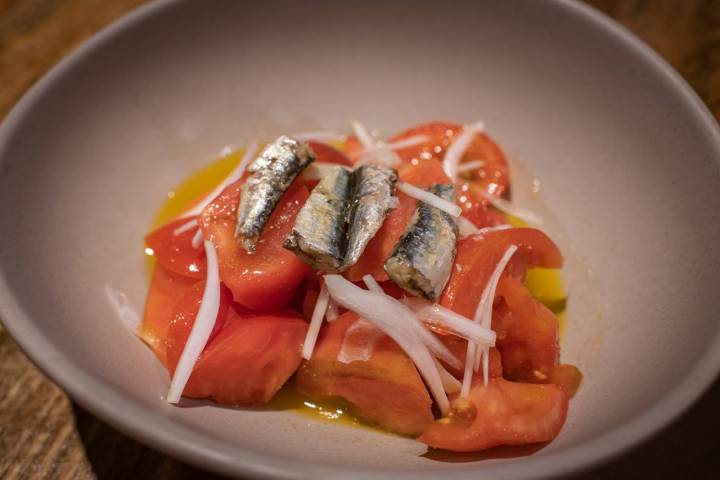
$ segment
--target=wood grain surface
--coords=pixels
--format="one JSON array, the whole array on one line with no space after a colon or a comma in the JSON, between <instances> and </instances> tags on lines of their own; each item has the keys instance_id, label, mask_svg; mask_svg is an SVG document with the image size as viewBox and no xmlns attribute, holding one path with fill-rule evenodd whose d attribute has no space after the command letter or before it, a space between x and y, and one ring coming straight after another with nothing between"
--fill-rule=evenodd
<instances>
[{"instance_id":1,"label":"wood grain surface","mask_svg":"<svg viewBox=\"0 0 720 480\"><path fill-rule=\"evenodd\" d=\"M144 446L114 430L78 407L53 383L40 373L0 328L0 479L49 478L85 479L144 478L217 478L212 475L177 461ZM89 36L144 1L140 0L0 0L0 118L4 117L27 89L56 62ZM587 0L590 4L622 23L659 52L690 83L720 121L720 0ZM716 478L704 472L720 471L720 441L717 433L720 429L720 381L690 411L661 434L625 457L585 475L581 478L677 478L683 476L694 478Z\"/></svg>"}]
</instances>

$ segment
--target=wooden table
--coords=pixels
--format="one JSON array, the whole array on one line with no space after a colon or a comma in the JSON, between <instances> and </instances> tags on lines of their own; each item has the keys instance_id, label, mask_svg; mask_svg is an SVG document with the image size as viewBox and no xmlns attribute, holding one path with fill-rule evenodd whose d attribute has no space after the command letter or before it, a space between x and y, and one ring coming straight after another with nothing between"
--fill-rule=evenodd
<instances>
[{"instance_id":1,"label":"wooden table","mask_svg":"<svg viewBox=\"0 0 720 480\"><path fill-rule=\"evenodd\" d=\"M117 432L74 404L59 388L36 369L0 328L0 479L23 478L215 478L210 474L196 469L148 448ZM32 83L83 40L145 0L0 0L0 119L4 116ZM631 29L664 56L685 78L720 120L720 0L587 0L593 5ZM650 478L705 477L720 467L720 416L715 412L720 406L720 381L714 386L690 412L663 433L633 453L582 478L634 478L641 475Z\"/></svg>"}]
</instances>

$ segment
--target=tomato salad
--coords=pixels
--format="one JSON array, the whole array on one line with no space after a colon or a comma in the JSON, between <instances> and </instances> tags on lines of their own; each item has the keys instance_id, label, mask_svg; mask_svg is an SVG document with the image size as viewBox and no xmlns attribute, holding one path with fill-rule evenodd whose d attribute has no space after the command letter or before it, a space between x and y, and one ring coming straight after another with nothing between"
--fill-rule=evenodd
<instances>
[{"instance_id":1,"label":"tomato salad","mask_svg":"<svg viewBox=\"0 0 720 480\"><path fill-rule=\"evenodd\" d=\"M322 133L280 137L261 149L250 145L226 178L212 192L186 206L184 213L145 236L146 250L156 259L139 334L168 370L171 380L167 401L176 405L182 397L210 399L223 405L263 406L287 384L314 401L342 399L363 422L399 434L413 437L433 448L466 452L498 446L548 442L557 435L565 422L568 406L582 379L577 367L559 362L559 326L556 314L532 294L526 282L527 271L562 268L563 256L549 236L517 219L538 220L509 201L509 167L501 148L485 133L483 124L429 123L411 128L380 142L356 121L351 135L324 144Z\"/></svg>"}]
</instances>

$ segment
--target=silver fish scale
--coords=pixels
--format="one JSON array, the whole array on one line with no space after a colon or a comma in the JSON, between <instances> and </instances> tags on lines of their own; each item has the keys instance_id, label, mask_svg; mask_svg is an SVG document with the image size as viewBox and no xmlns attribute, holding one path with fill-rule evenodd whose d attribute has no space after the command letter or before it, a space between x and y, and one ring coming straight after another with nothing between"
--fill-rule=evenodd
<instances>
[{"instance_id":1,"label":"silver fish scale","mask_svg":"<svg viewBox=\"0 0 720 480\"><path fill-rule=\"evenodd\" d=\"M364 251L367 245L381 227L387 214L391 207L396 187L398 176L395 170L375 165L364 165L354 170L354 184L353 201L349 213L349 227L347 241L347 248L344 263L344 269L348 268L356 263Z\"/></svg>"},{"instance_id":2,"label":"silver fish scale","mask_svg":"<svg viewBox=\"0 0 720 480\"><path fill-rule=\"evenodd\" d=\"M241 189L235 235L245 250L251 253L255 252L257 242L263 229L282 196L302 170L315 160L315 156L307 143L298 141L286 136L280 136L265 148L258 158L254 160L247 170L252 173Z\"/></svg>"},{"instance_id":3,"label":"silver fish scale","mask_svg":"<svg viewBox=\"0 0 720 480\"><path fill-rule=\"evenodd\" d=\"M292 231L283 243L284 247L292 251L305 262L314 268L328 272L337 272L343 264L345 249L346 221L352 187L353 173L340 166L333 168L324 176L313 190L310 196L297 215Z\"/></svg>"},{"instance_id":4,"label":"silver fish scale","mask_svg":"<svg viewBox=\"0 0 720 480\"><path fill-rule=\"evenodd\" d=\"M453 218L447 213L420 201L409 225L384 265L385 270L393 281L406 291L434 301L440 296L450 276L456 252L458 229ZM428 190L446 200L455 202L455 185L434 184Z\"/></svg>"}]
</instances>

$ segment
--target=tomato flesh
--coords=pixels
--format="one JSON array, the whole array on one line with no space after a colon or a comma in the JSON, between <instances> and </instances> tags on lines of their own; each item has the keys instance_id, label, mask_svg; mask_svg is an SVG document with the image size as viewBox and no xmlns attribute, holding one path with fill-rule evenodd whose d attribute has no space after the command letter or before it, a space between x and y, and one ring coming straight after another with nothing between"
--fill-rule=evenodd
<instances>
[{"instance_id":1,"label":"tomato flesh","mask_svg":"<svg viewBox=\"0 0 720 480\"><path fill-rule=\"evenodd\" d=\"M337 360L348 330L359 318L355 313L347 312L331 323L324 326L311 359L303 363L297 374L297 389L311 397L341 397L351 404L355 413L361 418L388 430L405 435L418 436L432 421L431 400L424 384L411 360L392 339L384 335L377 337L371 354L366 361L359 360L343 363ZM360 339L350 339L363 347L369 339L360 331Z\"/></svg>"},{"instance_id":2,"label":"tomato flesh","mask_svg":"<svg viewBox=\"0 0 720 480\"><path fill-rule=\"evenodd\" d=\"M192 285L175 304L173 314L168 326L165 345L166 366L171 377L173 376L178 362L186 343L201 304L205 285L205 281L201 280ZM208 345L224 325L230 305L230 294L227 288L221 285L220 303L213 329L208 339Z\"/></svg>"},{"instance_id":3,"label":"tomato flesh","mask_svg":"<svg viewBox=\"0 0 720 480\"><path fill-rule=\"evenodd\" d=\"M558 354L558 321L554 314L545 306L533 298L525 285L519 280L513 277L504 277L498 285L497 295L502 298L502 305L497 308L493 317L493 328L497 334L497 348L502 352L504 377L514 381L541 382L546 379L557 362Z\"/></svg>"},{"instance_id":4,"label":"tomato flesh","mask_svg":"<svg viewBox=\"0 0 720 480\"><path fill-rule=\"evenodd\" d=\"M440 304L469 318L473 318L483 290L496 266L508 247L515 244L518 248L506 271L517 277L521 277L527 269L533 267L558 268L562 267L562 255L552 240L539 230L530 228L515 228L469 237L458 242L455 263L461 267L453 269L451 276L440 300Z\"/></svg>"},{"instance_id":5,"label":"tomato flesh","mask_svg":"<svg viewBox=\"0 0 720 480\"><path fill-rule=\"evenodd\" d=\"M247 253L240 245L235 236L238 203L242 179L226 188L203 212L201 219L205 237L214 243L217 253L221 280L232 292L234 301L254 310L282 307L290 300L296 289L307 273L309 268L297 256L282 247L282 243L292 229L296 215L309 195L305 186L300 183L294 183L283 196L264 228L254 254Z\"/></svg>"},{"instance_id":6,"label":"tomato flesh","mask_svg":"<svg viewBox=\"0 0 720 480\"><path fill-rule=\"evenodd\" d=\"M322 142L310 141L308 143L312 149L316 156L316 161L322 163L330 163L343 165L349 167L353 167L353 162L349 159L347 155L332 146Z\"/></svg>"},{"instance_id":7,"label":"tomato flesh","mask_svg":"<svg viewBox=\"0 0 720 480\"><path fill-rule=\"evenodd\" d=\"M173 233L177 228L189 222L192 218L181 218L168 223L148 234L145 238L145 244L153 250L153 255L158 263L170 271L187 277L197 279L204 278L206 271L206 260L203 248L196 249L192 247L191 242L198 228L193 228L178 235Z\"/></svg>"},{"instance_id":8,"label":"tomato flesh","mask_svg":"<svg viewBox=\"0 0 720 480\"><path fill-rule=\"evenodd\" d=\"M424 431L419 440L434 448L439 448L460 452L476 451L502 445L516 445L547 442L556 437L565 421L568 407L568 396L563 390L555 385L544 385L510 382L501 378L493 378L485 387L481 380L473 384L468 401L456 398L451 404L450 418L434 422Z\"/></svg>"},{"instance_id":9,"label":"tomato flesh","mask_svg":"<svg viewBox=\"0 0 720 480\"><path fill-rule=\"evenodd\" d=\"M152 349L163 365L167 365L165 343L167 335L168 327L173 317L177 303L198 280L177 274L165 268L161 264L157 264L154 268L152 277L144 308L143 320L139 330L139 335Z\"/></svg>"}]
</instances>

